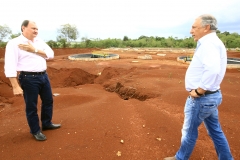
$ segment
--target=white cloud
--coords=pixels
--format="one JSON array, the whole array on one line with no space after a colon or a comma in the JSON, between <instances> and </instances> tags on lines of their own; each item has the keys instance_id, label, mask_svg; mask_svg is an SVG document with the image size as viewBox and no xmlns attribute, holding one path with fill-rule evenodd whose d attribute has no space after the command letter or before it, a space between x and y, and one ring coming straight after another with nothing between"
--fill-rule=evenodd
<instances>
[{"instance_id":1,"label":"white cloud","mask_svg":"<svg viewBox=\"0 0 240 160\"><path fill-rule=\"evenodd\" d=\"M240 11L240 0L211 0L213 1L205 0L198 1L192 0L164 0L88 0L37 0L33 1L29 0L23 0L19 1L13 0L4 0L1 5L0 15L4 15L6 16L1 16L0 25L6 24L15 32L19 32L22 21L26 19L34 20L37 24L39 28L40 36L44 36L45 39L55 39L56 31L60 26L60 25L68 23L76 25L80 32L80 36L87 36L90 38L121 38L125 35L130 37L151 34L154 36L159 36L159 34L173 33L181 35L182 29L180 26L190 24L189 28L183 30L190 30L191 24L197 16L207 13L212 14L218 19L219 23L225 24L229 23L238 25L240 23L239 19ZM231 25L229 28L233 28Z\"/></svg>"}]
</instances>

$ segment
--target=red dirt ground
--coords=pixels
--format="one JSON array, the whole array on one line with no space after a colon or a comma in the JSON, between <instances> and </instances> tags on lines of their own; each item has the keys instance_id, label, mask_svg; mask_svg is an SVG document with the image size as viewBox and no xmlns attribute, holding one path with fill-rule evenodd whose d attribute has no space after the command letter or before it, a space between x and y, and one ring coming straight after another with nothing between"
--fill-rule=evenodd
<instances>
[{"instance_id":1,"label":"red dirt ground","mask_svg":"<svg viewBox=\"0 0 240 160\"><path fill-rule=\"evenodd\" d=\"M4 76L4 49L0 49L0 160L39 159L70 159L93 160L101 159L106 160L160 160L167 156L173 156L180 146L181 130L183 122L183 108L188 94L185 90L184 85L184 77L188 65L176 61L177 57L184 54L167 52L165 57L154 55L152 60L146 60L136 59L140 55L145 55L141 52L119 51L113 51L121 56L119 60L97 61L92 62L80 61L71 61L67 59L68 55L79 53L88 53L96 49L55 49L55 59L48 61L48 73L51 81L53 92L61 95L54 97L54 111L53 122L62 124L62 128L55 130L42 132L47 136L47 140L43 142L37 142L29 132L29 128L26 121L23 97L14 97L11 89L9 80ZM226 75L221 86L223 97L223 102L219 108L220 120L224 131L228 139L234 159L240 159L240 139L239 135L240 131L240 69L227 69ZM193 160L213 160L217 159L213 144L202 124L199 129L199 137L195 148L191 158ZM227 57L236 57L240 58L240 53L229 52ZM132 63L137 60L139 63ZM97 75L101 72L100 76Z\"/></svg>"}]
</instances>

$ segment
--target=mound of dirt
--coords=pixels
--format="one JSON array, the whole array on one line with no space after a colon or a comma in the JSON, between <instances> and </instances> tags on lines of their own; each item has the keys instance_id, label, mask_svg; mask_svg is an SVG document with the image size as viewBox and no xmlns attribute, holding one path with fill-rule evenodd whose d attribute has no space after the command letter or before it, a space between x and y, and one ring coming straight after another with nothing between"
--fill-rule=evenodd
<instances>
[{"instance_id":1,"label":"mound of dirt","mask_svg":"<svg viewBox=\"0 0 240 160\"><path fill-rule=\"evenodd\" d=\"M70 87L87 84L93 84L95 79L98 76L89 73L79 68L72 68L68 69L68 68L55 69L49 66L47 72L51 81L52 88L53 87Z\"/></svg>"},{"instance_id":2,"label":"mound of dirt","mask_svg":"<svg viewBox=\"0 0 240 160\"><path fill-rule=\"evenodd\" d=\"M55 53L55 58L47 62L48 67L47 71L52 87L53 93L59 93L54 98L54 113L53 122L62 124L62 128L52 131L46 131L42 132L47 136L47 141L37 143L29 132L29 128L26 121L25 108L23 97L14 97L9 80L5 77L4 70L4 53L4 49L0 49L0 137L1 141L0 150L0 159L84 159L88 160L97 159L120 159L124 160L135 159L143 160L148 159L162 159L167 156L173 156L179 148L181 137L181 130L183 123L184 116L183 112L185 101L189 93L184 89L184 78L188 64L178 63L176 57L184 55L184 53L167 51L165 57L154 55L158 53L151 53L152 59L150 60L137 59L139 55L146 55L145 51L114 51L114 53L119 54L120 58L119 60L89 62L81 61L70 61L67 57L71 54L88 53L98 49L54 49ZM220 121L224 132L227 137L233 155L235 159L240 158L240 139L238 135L240 119L239 117L240 111L239 104L240 90L239 86L240 82L240 69L227 69L221 88L223 95L223 101L219 109ZM193 152L191 159L218 159L214 147L214 146L203 125L199 126L199 137ZM240 52L228 52L228 57L240 57ZM38 114L41 115L41 102L39 98L38 110ZM139 63L133 63L136 59Z\"/></svg>"},{"instance_id":3,"label":"mound of dirt","mask_svg":"<svg viewBox=\"0 0 240 160\"><path fill-rule=\"evenodd\" d=\"M147 89L143 86L137 84L139 83L133 84L132 81L133 83L132 77L137 68L135 67L129 69L106 67L98 78L96 78L95 83L97 83L102 84L105 90L110 92L114 92L118 94L122 99L127 100L131 98L134 98L143 101L149 98L153 98L161 95L159 94L154 93L154 91L150 89Z\"/></svg>"}]
</instances>

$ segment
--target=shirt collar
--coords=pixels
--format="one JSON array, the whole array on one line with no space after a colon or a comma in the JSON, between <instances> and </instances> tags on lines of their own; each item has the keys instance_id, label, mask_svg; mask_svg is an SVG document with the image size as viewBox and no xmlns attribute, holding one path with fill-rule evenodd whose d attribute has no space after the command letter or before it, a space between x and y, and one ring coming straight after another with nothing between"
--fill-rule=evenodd
<instances>
[{"instance_id":1,"label":"shirt collar","mask_svg":"<svg viewBox=\"0 0 240 160\"><path fill-rule=\"evenodd\" d=\"M21 34L20 36L23 41L26 42L30 41L30 40L26 38L26 37ZM34 38L33 42L39 41L38 40L37 36L36 38Z\"/></svg>"},{"instance_id":2,"label":"shirt collar","mask_svg":"<svg viewBox=\"0 0 240 160\"><path fill-rule=\"evenodd\" d=\"M216 36L216 32L212 32L208 34L199 39L197 43L199 45L207 39L211 37L212 37Z\"/></svg>"}]
</instances>

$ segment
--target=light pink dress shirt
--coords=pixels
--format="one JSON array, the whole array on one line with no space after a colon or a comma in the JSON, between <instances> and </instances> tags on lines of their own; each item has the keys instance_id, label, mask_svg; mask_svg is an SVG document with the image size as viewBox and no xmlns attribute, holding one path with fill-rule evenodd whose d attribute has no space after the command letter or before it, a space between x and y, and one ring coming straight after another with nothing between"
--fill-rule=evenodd
<instances>
[{"instance_id":1,"label":"light pink dress shirt","mask_svg":"<svg viewBox=\"0 0 240 160\"><path fill-rule=\"evenodd\" d=\"M17 77L17 71L39 72L41 72L47 69L46 60L47 59L50 59L54 57L54 53L52 49L42 40L38 38L35 38L33 42L27 39L27 38L22 35L20 35L20 36L11 40L7 43L5 54L5 67L4 65L5 73L6 77ZM18 46L20 44L28 44L29 41L36 49L41 50L45 52L47 57L46 59L40 56L20 49Z\"/></svg>"}]
</instances>

